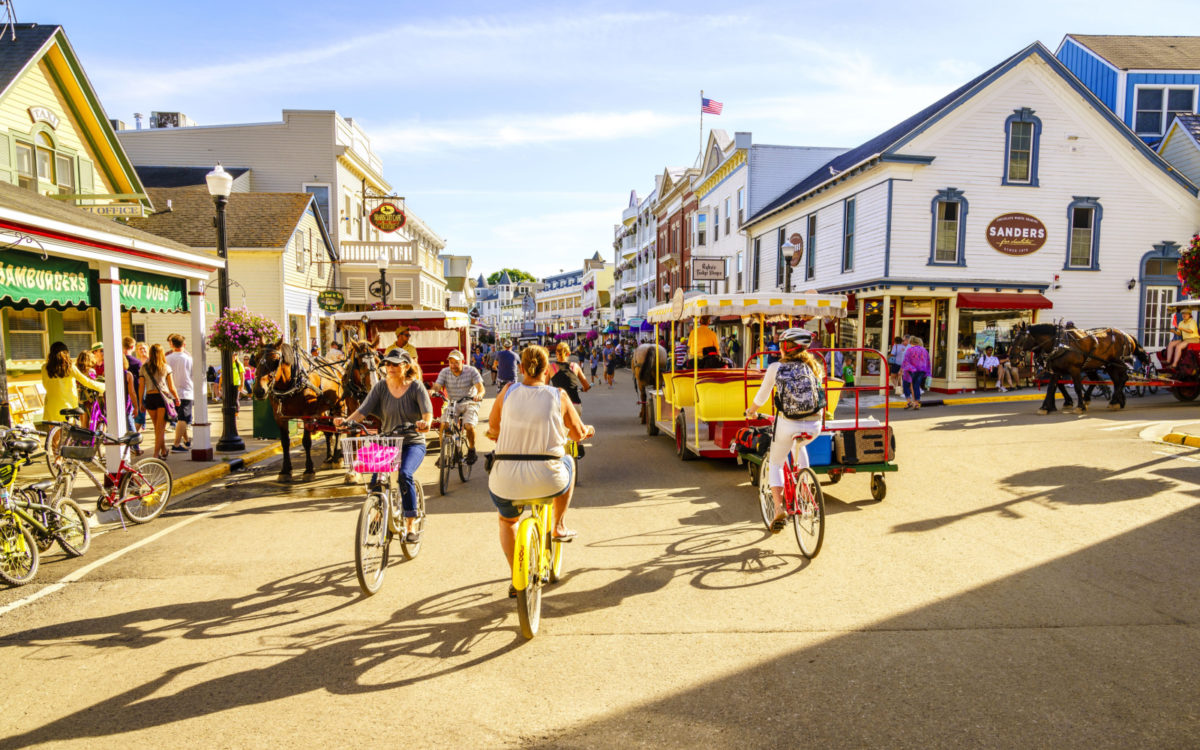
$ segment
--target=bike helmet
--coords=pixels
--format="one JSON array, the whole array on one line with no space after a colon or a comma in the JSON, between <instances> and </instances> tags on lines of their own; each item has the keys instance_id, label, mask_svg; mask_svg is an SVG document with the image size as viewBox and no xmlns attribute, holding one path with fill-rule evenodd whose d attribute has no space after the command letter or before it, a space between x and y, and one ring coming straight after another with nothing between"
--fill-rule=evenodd
<instances>
[{"instance_id":1,"label":"bike helmet","mask_svg":"<svg viewBox=\"0 0 1200 750\"><path fill-rule=\"evenodd\" d=\"M803 328L789 328L782 333L779 338L780 345L787 344L798 347L807 348L812 344L813 333Z\"/></svg>"}]
</instances>

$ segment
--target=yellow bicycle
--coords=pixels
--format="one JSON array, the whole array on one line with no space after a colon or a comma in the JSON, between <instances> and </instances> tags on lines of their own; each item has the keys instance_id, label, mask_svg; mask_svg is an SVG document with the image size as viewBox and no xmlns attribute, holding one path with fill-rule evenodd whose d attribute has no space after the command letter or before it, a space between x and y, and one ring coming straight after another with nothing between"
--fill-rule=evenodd
<instances>
[{"instance_id":1,"label":"yellow bicycle","mask_svg":"<svg viewBox=\"0 0 1200 750\"><path fill-rule=\"evenodd\" d=\"M562 543L553 539L554 518L552 497L519 501L513 505L530 507L530 514L521 520L518 526L513 558L512 583L517 593L517 603L521 632L525 638L531 639L537 634L540 621L542 588L545 584L558 582L561 573L562 563Z\"/></svg>"}]
</instances>

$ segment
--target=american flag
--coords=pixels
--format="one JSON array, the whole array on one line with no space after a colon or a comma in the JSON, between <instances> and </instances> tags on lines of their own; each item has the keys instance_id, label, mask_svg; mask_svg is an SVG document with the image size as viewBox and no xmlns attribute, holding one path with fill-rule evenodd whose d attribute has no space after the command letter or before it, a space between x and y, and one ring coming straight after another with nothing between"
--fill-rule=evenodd
<instances>
[{"instance_id":1,"label":"american flag","mask_svg":"<svg viewBox=\"0 0 1200 750\"><path fill-rule=\"evenodd\" d=\"M723 103L707 98L702 98L701 103L701 112L715 115L720 115L723 108Z\"/></svg>"}]
</instances>

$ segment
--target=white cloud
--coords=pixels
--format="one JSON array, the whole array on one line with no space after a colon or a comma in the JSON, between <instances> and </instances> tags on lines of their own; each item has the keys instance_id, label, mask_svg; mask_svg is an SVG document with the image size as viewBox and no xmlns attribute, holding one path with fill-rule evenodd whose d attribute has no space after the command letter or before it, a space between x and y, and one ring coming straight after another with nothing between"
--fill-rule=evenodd
<instances>
[{"instance_id":1,"label":"white cloud","mask_svg":"<svg viewBox=\"0 0 1200 750\"><path fill-rule=\"evenodd\" d=\"M518 267L540 278L581 267L583 260L592 257L598 250L603 258L612 258L611 241L615 216L619 220L619 212L614 213L612 206L618 204L619 198L611 195L608 199L597 201L598 209L562 211L520 217L493 225L479 244L468 241L454 243L455 251L473 255L475 266L487 273L502 267ZM597 238L606 238L606 242L597 242Z\"/></svg>"}]
</instances>

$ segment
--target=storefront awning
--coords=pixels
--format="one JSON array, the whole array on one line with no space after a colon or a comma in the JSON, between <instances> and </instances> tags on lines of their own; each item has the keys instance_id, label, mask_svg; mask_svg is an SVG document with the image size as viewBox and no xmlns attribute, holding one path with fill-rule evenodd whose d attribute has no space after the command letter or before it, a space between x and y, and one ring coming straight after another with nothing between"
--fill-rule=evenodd
<instances>
[{"instance_id":1,"label":"storefront awning","mask_svg":"<svg viewBox=\"0 0 1200 750\"><path fill-rule=\"evenodd\" d=\"M87 262L51 256L44 258L38 255L15 250L5 250L0 256L0 301L20 307L31 306L41 310L47 307L62 307L91 304L91 273Z\"/></svg>"},{"instance_id":2,"label":"storefront awning","mask_svg":"<svg viewBox=\"0 0 1200 750\"><path fill-rule=\"evenodd\" d=\"M128 311L153 312L187 312L186 281L181 278L166 276L127 269L123 269L120 273L121 277L120 294L122 308Z\"/></svg>"},{"instance_id":3,"label":"storefront awning","mask_svg":"<svg viewBox=\"0 0 1200 750\"><path fill-rule=\"evenodd\" d=\"M1052 302L1041 293L1003 293L959 292L957 300L957 307L961 309L1001 309L1005 310L1038 309L1049 309L1053 307Z\"/></svg>"}]
</instances>

